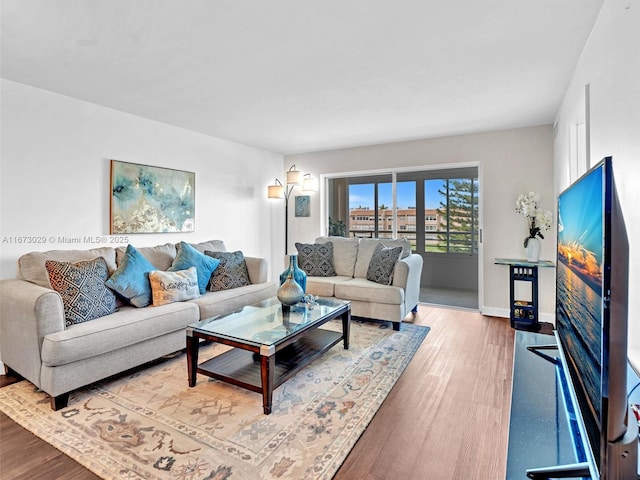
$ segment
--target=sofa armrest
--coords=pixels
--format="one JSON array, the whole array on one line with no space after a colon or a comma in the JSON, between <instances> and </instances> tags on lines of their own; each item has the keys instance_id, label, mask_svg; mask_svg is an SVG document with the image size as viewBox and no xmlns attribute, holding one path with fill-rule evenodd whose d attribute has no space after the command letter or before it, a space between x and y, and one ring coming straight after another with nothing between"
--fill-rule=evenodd
<instances>
[{"instance_id":1,"label":"sofa armrest","mask_svg":"<svg viewBox=\"0 0 640 480\"><path fill-rule=\"evenodd\" d=\"M263 258L253 257L245 257L249 278L252 284L257 284L264 283L268 281L268 264L267 260Z\"/></svg>"},{"instance_id":2,"label":"sofa armrest","mask_svg":"<svg viewBox=\"0 0 640 480\"><path fill-rule=\"evenodd\" d=\"M414 308L419 302L420 286L423 263L422 255L417 254L410 254L410 255L398 261L395 266L392 285L403 288L405 292L405 305L407 312Z\"/></svg>"},{"instance_id":3,"label":"sofa armrest","mask_svg":"<svg viewBox=\"0 0 640 480\"><path fill-rule=\"evenodd\" d=\"M0 280L0 353L5 364L36 385L40 387L41 353L41 347L45 336L51 333L65 330L65 320L63 304L60 295L53 290L39 286L23 280L11 280Z\"/></svg>"}]
</instances>

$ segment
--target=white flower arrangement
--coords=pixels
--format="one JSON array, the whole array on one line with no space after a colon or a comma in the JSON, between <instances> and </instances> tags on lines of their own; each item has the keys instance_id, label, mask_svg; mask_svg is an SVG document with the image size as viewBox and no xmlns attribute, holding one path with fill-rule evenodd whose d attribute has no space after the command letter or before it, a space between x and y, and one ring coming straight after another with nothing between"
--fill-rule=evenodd
<instances>
[{"instance_id":1,"label":"white flower arrangement","mask_svg":"<svg viewBox=\"0 0 640 480\"><path fill-rule=\"evenodd\" d=\"M549 210L539 208L538 205L541 199L541 195L536 192L527 192L519 195L516 201L516 212L523 214L527 218L529 230L529 236L524 239L524 247L527 247L530 238L539 237L544 240L541 230L550 230L553 219L553 213Z\"/></svg>"}]
</instances>

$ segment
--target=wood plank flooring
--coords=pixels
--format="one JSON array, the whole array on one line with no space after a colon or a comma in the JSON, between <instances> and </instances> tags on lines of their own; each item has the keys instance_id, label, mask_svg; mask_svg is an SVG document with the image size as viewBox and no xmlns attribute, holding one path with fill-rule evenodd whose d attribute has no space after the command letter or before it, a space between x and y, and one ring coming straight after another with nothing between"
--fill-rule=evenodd
<instances>
[{"instance_id":1,"label":"wood plank flooring","mask_svg":"<svg viewBox=\"0 0 640 480\"><path fill-rule=\"evenodd\" d=\"M421 305L413 323L431 326L431 331L380 409L335 476L333 480L412 480L451 480L464 479L501 480L505 478L514 335L507 319L486 317L474 312ZM87 480L100 478L13 422L5 414L0 414L0 478L39 480L62 478L66 480ZM0 376L0 386L12 383L12 378Z\"/></svg>"}]
</instances>

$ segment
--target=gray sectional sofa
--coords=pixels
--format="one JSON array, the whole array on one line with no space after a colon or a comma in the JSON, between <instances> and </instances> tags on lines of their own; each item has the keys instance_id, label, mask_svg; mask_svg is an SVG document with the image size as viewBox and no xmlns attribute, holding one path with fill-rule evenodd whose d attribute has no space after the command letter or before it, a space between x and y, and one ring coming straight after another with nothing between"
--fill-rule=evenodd
<instances>
[{"instance_id":1,"label":"gray sectional sofa","mask_svg":"<svg viewBox=\"0 0 640 480\"><path fill-rule=\"evenodd\" d=\"M352 316L391 321L395 330L399 330L401 323L409 313L415 312L419 302L420 280L424 261L420 255L412 253L408 240L331 237L316 237L315 243L333 242L333 265L336 276L308 276L306 292L317 296L330 297L351 301ZM379 242L388 247L402 246L402 253L394 268L391 285L385 285L367 279L368 268L375 248Z\"/></svg>"},{"instance_id":2,"label":"gray sectional sofa","mask_svg":"<svg viewBox=\"0 0 640 480\"><path fill-rule=\"evenodd\" d=\"M51 408L58 409L67 405L69 393L73 390L185 348L185 327L202 319L231 312L245 306L275 296L278 284L268 281L268 267L266 259L245 256L250 285L220 291L210 292L191 300L141 308L122 304L116 312L84 322L65 327L65 314L60 294L52 289L44 262L49 259L61 262L74 262L104 257L110 272L114 272L125 250L107 247L90 250L61 250L45 252L33 252L22 256L18 263L18 279L0 280L0 345L1 359L8 371L14 371L51 396ZM168 244L136 249L158 270L165 271L171 267L177 251L175 244ZM191 245L200 251L227 251L222 241L215 240Z\"/></svg>"}]
</instances>

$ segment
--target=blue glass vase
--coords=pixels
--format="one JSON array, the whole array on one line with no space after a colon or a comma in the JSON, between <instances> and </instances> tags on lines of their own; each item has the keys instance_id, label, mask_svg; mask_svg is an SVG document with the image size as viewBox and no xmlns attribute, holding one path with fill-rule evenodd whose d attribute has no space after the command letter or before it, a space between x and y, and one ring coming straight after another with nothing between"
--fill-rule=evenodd
<instances>
[{"instance_id":1,"label":"blue glass vase","mask_svg":"<svg viewBox=\"0 0 640 480\"><path fill-rule=\"evenodd\" d=\"M295 281L302 289L306 294L306 289L307 275L305 271L299 268L297 261L297 255L290 255L290 265L285 271L281 273L280 278L280 284L282 285L286 280L289 273L291 272L292 276Z\"/></svg>"}]
</instances>

